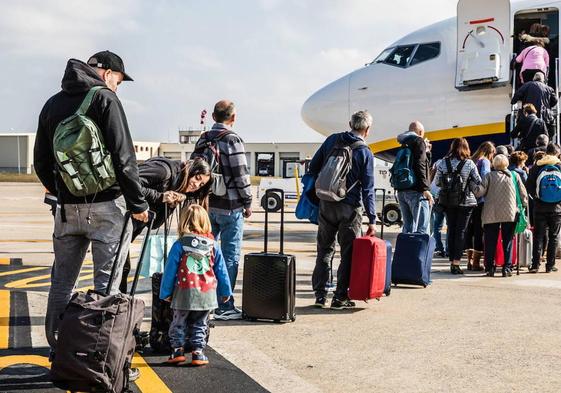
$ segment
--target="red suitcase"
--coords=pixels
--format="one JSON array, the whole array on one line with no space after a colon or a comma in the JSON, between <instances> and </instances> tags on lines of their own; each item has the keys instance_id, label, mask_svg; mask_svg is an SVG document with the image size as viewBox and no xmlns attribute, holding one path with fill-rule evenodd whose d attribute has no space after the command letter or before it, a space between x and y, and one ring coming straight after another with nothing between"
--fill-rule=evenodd
<instances>
[{"instance_id":1,"label":"red suitcase","mask_svg":"<svg viewBox=\"0 0 561 393\"><path fill-rule=\"evenodd\" d=\"M500 267L504 266L504 254L502 242L502 235L500 231L499 232L495 256L495 266ZM512 267L515 267L517 264L517 255L516 238L515 236L512 242L511 253Z\"/></svg>"},{"instance_id":2,"label":"red suitcase","mask_svg":"<svg viewBox=\"0 0 561 393\"><path fill-rule=\"evenodd\" d=\"M378 299L382 297L385 289L387 254L387 246L384 240L374 237L359 237L354 240L353 245L351 273L349 288L349 298L353 300L359 300Z\"/></svg>"}]
</instances>

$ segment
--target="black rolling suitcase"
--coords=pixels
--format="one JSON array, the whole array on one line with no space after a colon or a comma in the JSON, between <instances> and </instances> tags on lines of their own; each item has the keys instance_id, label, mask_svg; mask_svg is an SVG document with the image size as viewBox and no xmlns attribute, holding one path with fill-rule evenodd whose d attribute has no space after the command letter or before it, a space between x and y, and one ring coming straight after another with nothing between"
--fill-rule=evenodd
<instances>
[{"instance_id":1,"label":"black rolling suitcase","mask_svg":"<svg viewBox=\"0 0 561 393\"><path fill-rule=\"evenodd\" d=\"M61 318L56 346L51 367L50 377L54 385L65 390L88 392L103 392L120 393L128 390L128 374L136 344L135 335L139 331L144 315L145 303L140 299L134 297L141 267L142 259L150 232L154 216L151 212L151 217L131 290L130 295L119 293L112 295L108 293L116 273L116 262L113 265L106 294L90 290L86 293L82 292L74 293ZM115 258L120 254L125 232L124 229ZM130 213L125 214L125 229L130 217Z\"/></svg>"},{"instance_id":2,"label":"black rolling suitcase","mask_svg":"<svg viewBox=\"0 0 561 393\"><path fill-rule=\"evenodd\" d=\"M168 334L169 328L173 318L173 313L171 309L171 303L161 300L159 296L163 273L156 273L152 274L152 301L151 326L149 336L150 347L154 353L171 353L171 347ZM165 218L164 223L164 250L167 250L167 244L170 228L170 224L168 215L167 204L164 209ZM167 261L167 252L164 252L163 262L165 267Z\"/></svg>"},{"instance_id":3,"label":"black rolling suitcase","mask_svg":"<svg viewBox=\"0 0 561 393\"><path fill-rule=\"evenodd\" d=\"M296 263L295 256L283 253L284 233L284 192L279 189L268 189L265 194L276 193L281 195L280 253L268 253L268 209L265 209L264 251L260 253L253 253L245 255L243 273L242 307L244 317L249 320L263 319L278 322L289 322L295 320L295 297L296 275Z\"/></svg>"}]
</instances>

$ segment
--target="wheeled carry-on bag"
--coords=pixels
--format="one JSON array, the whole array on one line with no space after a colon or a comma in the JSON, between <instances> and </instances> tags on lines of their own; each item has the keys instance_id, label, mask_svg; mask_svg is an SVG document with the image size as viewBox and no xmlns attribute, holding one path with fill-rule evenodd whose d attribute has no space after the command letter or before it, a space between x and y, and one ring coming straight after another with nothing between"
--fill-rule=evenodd
<instances>
[{"instance_id":1,"label":"wheeled carry-on bag","mask_svg":"<svg viewBox=\"0 0 561 393\"><path fill-rule=\"evenodd\" d=\"M397 238L392 266L392 284L402 284L419 285L425 287L431 283L430 276L432 263L432 259L436 244L434 238L427 234L413 233L400 233Z\"/></svg>"},{"instance_id":2,"label":"wheeled carry-on bag","mask_svg":"<svg viewBox=\"0 0 561 393\"><path fill-rule=\"evenodd\" d=\"M353 242L351 270L350 280L348 292L349 298L353 300L360 300L365 301L371 299L380 299L384 293L386 277L387 247L385 240L369 236L357 237Z\"/></svg>"},{"instance_id":3,"label":"wheeled carry-on bag","mask_svg":"<svg viewBox=\"0 0 561 393\"><path fill-rule=\"evenodd\" d=\"M527 229L518 235L517 248L518 261L518 265L517 274L519 274L519 267L531 267L532 263L533 236L531 229Z\"/></svg>"},{"instance_id":4,"label":"wheeled carry-on bag","mask_svg":"<svg viewBox=\"0 0 561 393\"><path fill-rule=\"evenodd\" d=\"M141 299L134 297L141 267L137 267L131 290L130 295L119 293L110 295L109 291L116 275L117 259L121 251L130 214L128 211L125 216L125 223L110 276L107 291L103 293L92 291L74 293L61 318L56 347L51 367L50 377L55 386L65 390L87 392L101 392L120 393L128 390L128 373L136 345L135 334L139 331L144 315L145 304ZM152 212L142 249L139 264L146 249L146 240L149 236L154 216Z\"/></svg>"},{"instance_id":5,"label":"wheeled carry-on bag","mask_svg":"<svg viewBox=\"0 0 561 393\"><path fill-rule=\"evenodd\" d=\"M386 274L384 290L384 294L388 297L391 293L391 288L392 266L392 257L393 253L392 246L390 241L385 241L386 243Z\"/></svg>"},{"instance_id":6,"label":"wheeled carry-on bag","mask_svg":"<svg viewBox=\"0 0 561 393\"><path fill-rule=\"evenodd\" d=\"M284 192L280 189L267 189L266 194L266 199L270 193L278 193L281 197L280 244L279 254L268 252L268 209L265 209L264 251L260 253L245 254L243 272L242 308L244 317L249 320L263 319L278 322L289 322L295 320L296 259L293 255L284 254Z\"/></svg>"}]
</instances>

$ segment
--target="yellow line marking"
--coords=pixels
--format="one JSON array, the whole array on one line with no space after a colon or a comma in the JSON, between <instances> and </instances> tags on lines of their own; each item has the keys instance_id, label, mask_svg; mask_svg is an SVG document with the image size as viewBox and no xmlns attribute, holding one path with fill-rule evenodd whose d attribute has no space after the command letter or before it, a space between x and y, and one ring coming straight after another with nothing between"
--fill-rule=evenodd
<instances>
[{"instance_id":1,"label":"yellow line marking","mask_svg":"<svg viewBox=\"0 0 561 393\"><path fill-rule=\"evenodd\" d=\"M11 259L12 258L0 258L0 265L10 265Z\"/></svg>"},{"instance_id":2,"label":"yellow line marking","mask_svg":"<svg viewBox=\"0 0 561 393\"><path fill-rule=\"evenodd\" d=\"M4 285L6 288L23 289L35 288L40 287L50 286L52 282L36 282L42 280L50 280L51 275L49 274L25 278L18 280L12 281ZM79 275L78 281L86 280L93 278L93 274L83 274L92 272L92 269L87 271L82 271L80 277Z\"/></svg>"},{"instance_id":3,"label":"yellow line marking","mask_svg":"<svg viewBox=\"0 0 561 393\"><path fill-rule=\"evenodd\" d=\"M10 317L10 291L4 290L0 290L0 350L4 349L8 349L9 345L9 339ZM5 358L0 356L0 362Z\"/></svg>"},{"instance_id":4,"label":"yellow line marking","mask_svg":"<svg viewBox=\"0 0 561 393\"><path fill-rule=\"evenodd\" d=\"M13 275L35 271L48 269L51 267L32 267L28 268L21 269L15 270L13 270L5 272L0 272L0 277L5 276Z\"/></svg>"},{"instance_id":5,"label":"yellow line marking","mask_svg":"<svg viewBox=\"0 0 561 393\"><path fill-rule=\"evenodd\" d=\"M13 355L9 356L0 357L0 370L7 367L18 364L31 364L47 368L50 368L50 364L48 360L48 357L36 355Z\"/></svg>"},{"instance_id":6,"label":"yellow line marking","mask_svg":"<svg viewBox=\"0 0 561 393\"><path fill-rule=\"evenodd\" d=\"M425 133L425 137L432 141L438 141L462 137L478 136L492 134L499 134L505 132L505 122L500 122L498 123L493 123L478 125L446 129L440 130L428 131ZM393 138L370 144L369 146L373 153L377 153L399 147L400 145L397 141L397 136Z\"/></svg>"},{"instance_id":7,"label":"yellow line marking","mask_svg":"<svg viewBox=\"0 0 561 393\"><path fill-rule=\"evenodd\" d=\"M146 362L141 356L135 353L132 363L131 367L135 367L140 369L140 377L134 382L137 386L141 392L145 392L172 393L172 392L165 384L160 378L157 374Z\"/></svg>"},{"instance_id":8,"label":"yellow line marking","mask_svg":"<svg viewBox=\"0 0 561 393\"><path fill-rule=\"evenodd\" d=\"M94 289L94 286L85 286L87 287L78 288L74 291L81 292L86 292L91 289ZM132 282L134 279L134 277L128 277L127 280L127 282ZM139 280L143 278L144 277L139 277Z\"/></svg>"}]
</instances>

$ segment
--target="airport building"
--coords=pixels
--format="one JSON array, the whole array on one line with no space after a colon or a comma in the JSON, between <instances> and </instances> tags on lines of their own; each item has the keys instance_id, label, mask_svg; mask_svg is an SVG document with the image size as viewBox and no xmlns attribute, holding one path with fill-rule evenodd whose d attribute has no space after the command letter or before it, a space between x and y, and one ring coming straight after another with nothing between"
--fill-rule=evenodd
<instances>
[{"instance_id":1,"label":"airport building","mask_svg":"<svg viewBox=\"0 0 561 393\"><path fill-rule=\"evenodd\" d=\"M246 155L251 175L258 176L293 177L296 165L300 167L300 173L304 172L301 161L311 158L320 145L319 143L251 143L245 143ZM0 172L33 173L33 150L35 139L35 133L0 133ZM137 159L141 162L155 156L163 156L173 159L185 160L189 158L194 149L195 144L202 132L201 130L181 130L179 134L179 143L169 143L134 141L134 147Z\"/></svg>"}]
</instances>

